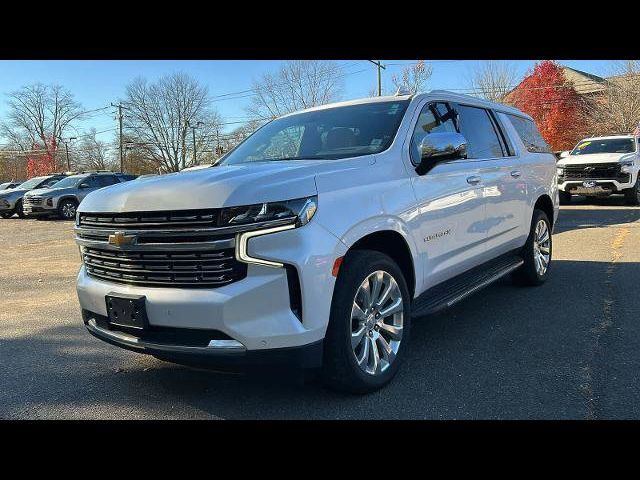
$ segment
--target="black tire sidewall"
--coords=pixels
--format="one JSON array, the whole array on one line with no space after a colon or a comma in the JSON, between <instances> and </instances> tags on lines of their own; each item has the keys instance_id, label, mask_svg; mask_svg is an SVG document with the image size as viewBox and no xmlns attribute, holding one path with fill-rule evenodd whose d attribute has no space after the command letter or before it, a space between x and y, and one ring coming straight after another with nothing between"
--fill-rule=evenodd
<instances>
[{"instance_id":1,"label":"black tire sidewall","mask_svg":"<svg viewBox=\"0 0 640 480\"><path fill-rule=\"evenodd\" d=\"M325 350L323 371L330 386L355 393L364 393L381 388L395 376L405 355L409 338L411 311L411 299L405 278L400 268L390 257L377 251L365 250L357 250L346 255L335 286L329 325L325 339ZM353 300L359 287L366 277L377 270L383 270L392 276L400 288L404 304L403 337L396 358L383 374L372 376L361 370L357 363L351 347L351 312Z\"/></svg>"},{"instance_id":2,"label":"black tire sidewall","mask_svg":"<svg viewBox=\"0 0 640 480\"><path fill-rule=\"evenodd\" d=\"M523 258L525 262L524 266L524 272L528 278L530 284L539 285L545 282L548 276L552 266L553 250L553 239L550 221L546 213L541 210L536 209L533 213L529 237L525 246L523 254ZM540 275L535 267L534 250L533 246L534 242L536 224L542 219L546 222L549 233L550 241L550 258L548 267L544 274L545 275Z\"/></svg>"},{"instance_id":3,"label":"black tire sidewall","mask_svg":"<svg viewBox=\"0 0 640 480\"><path fill-rule=\"evenodd\" d=\"M19 200L16 204L14 211L18 216L20 218L25 218L25 215L23 209L23 205L22 200Z\"/></svg>"}]
</instances>

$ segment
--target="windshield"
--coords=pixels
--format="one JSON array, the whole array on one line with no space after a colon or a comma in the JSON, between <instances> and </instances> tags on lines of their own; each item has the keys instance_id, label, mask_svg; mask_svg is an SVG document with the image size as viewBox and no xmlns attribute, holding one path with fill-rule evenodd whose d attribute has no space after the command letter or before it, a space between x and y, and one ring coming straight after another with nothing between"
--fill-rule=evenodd
<instances>
[{"instance_id":1,"label":"windshield","mask_svg":"<svg viewBox=\"0 0 640 480\"><path fill-rule=\"evenodd\" d=\"M57 182L52 186L56 188L61 188L74 187L78 184L84 179L87 177L85 176L69 176Z\"/></svg>"},{"instance_id":2,"label":"windshield","mask_svg":"<svg viewBox=\"0 0 640 480\"><path fill-rule=\"evenodd\" d=\"M274 120L257 131L221 160L220 165L231 165L265 161L337 159L378 153L388 148L392 142L409 102L408 100L391 101L330 108L297 114Z\"/></svg>"},{"instance_id":3,"label":"windshield","mask_svg":"<svg viewBox=\"0 0 640 480\"><path fill-rule=\"evenodd\" d=\"M41 177L35 177L26 181L19 186L22 189L31 189L36 187L37 186L44 180L49 177L43 176Z\"/></svg>"},{"instance_id":4,"label":"windshield","mask_svg":"<svg viewBox=\"0 0 640 480\"><path fill-rule=\"evenodd\" d=\"M635 152L635 143L633 138L618 138L616 139L586 140L579 143L570 154L573 155L580 155L606 153L631 153Z\"/></svg>"}]
</instances>

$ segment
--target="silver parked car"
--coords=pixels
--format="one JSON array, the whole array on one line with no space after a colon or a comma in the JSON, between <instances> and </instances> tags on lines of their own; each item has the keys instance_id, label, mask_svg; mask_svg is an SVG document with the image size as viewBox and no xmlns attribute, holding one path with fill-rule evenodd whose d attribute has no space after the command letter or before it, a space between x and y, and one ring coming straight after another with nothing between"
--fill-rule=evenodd
<instances>
[{"instance_id":1,"label":"silver parked car","mask_svg":"<svg viewBox=\"0 0 640 480\"><path fill-rule=\"evenodd\" d=\"M67 176L63 174L52 174L54 175L41 176L32 178L24 182L18 186L10 190L0 192L0 216L3 218L9 218L16 214L21 218L24 218L23 205L23 198L26 193L33 189L37 189L48 188Z\"/></svg>"},{"instance_id":2,"label":"silver parked car","mask_svg":"<svg viewBox=\"0 0 640 480\"><path fill-rule=\"evenodd\" d=\"M49 217L54 216L64 219L69 220L75 217L77 207L87 194L101 188L127 181L127 177L108 172L94 172L72 175L57 183L51 188L41 188L35 189L24 195L24 214L29 217Z\"/></svg>"}]
</instances>

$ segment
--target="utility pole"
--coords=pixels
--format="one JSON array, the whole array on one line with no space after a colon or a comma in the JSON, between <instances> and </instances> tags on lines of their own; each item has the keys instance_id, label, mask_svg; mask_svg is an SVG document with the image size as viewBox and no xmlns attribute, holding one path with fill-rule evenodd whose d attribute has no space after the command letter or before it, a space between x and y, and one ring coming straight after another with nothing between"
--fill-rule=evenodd
<instances>
[{"instance_id":1,"label":"utility pole","mask_svg":"<svg viewBox=\"0 0 640 480\"><path fill-rule=\"evenodd\" d=\"M76 139L76 137L71 137L66 141L61 138L58 139L63 142L65 146L66 157L67 167L67 171L71 171L69 154L68 145L69 142Z\"/></svg>"},{"instance_id":2,"label":"utility pole","mask_svg":"<svg viewBox=\"0 0 640 480\"><path fill-rule=\"evenodd\" d=\"M196 125L192 125L188 121L187 126L192 129L193 151L193 165L197 165L196 143L196 139L195 130L201 126L205 124L199 120ZM183 169L185 168L185 164L184 157L183 158Z\"/></svg>"},{"instance_id":3,"label":"utility pole","mask_svg":"<svg viewBox=\"0 0 640 480\"><path fill-rule=\"evenodd\" d=\"M124 173L124 159L123 136L123 115L122 111L124 107L125 110L127 108L123 106L121 102L117 104L111 103L111 106L118 108L119 132L119 143L120 165L120 172Z\"/></svg>"},{"instance_id":4,"label":"utility pole","mask_svg":"<svg viewBox=\"0 0 640 480\"><path fill-rule=\"evenodd\" d=\"M378 96L382 96L382 90L381 69L386 69L386 65L385 67L380 61L368 60L370 62L377 66L377 70L378 90Z\"/></svg>"}]
</instances>

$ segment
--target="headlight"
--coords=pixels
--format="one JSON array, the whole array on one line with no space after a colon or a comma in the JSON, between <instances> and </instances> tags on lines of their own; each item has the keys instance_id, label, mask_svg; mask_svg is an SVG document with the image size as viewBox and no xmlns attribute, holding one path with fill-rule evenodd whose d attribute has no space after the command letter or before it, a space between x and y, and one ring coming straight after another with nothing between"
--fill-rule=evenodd
<instances>
[{"instance_id":1,"label":"headlight","mask_svg":"<svg viewBox=\"0 0 640 480\"><path fill-rule=\"evenodd\" d=\"M220 216L220 223L224 226L260 223L264 226L257 226L251 230L236 234L236 259L241 262L278 268L282 268L284 263L250 255L248 249L248 241L254 237L276 233L306 225L312 218L317 210L317 197L310 197L280 202L273 202L241 207L232 207L223 210ZM269 226L269 222L289 219L292 221L276 226Z\"/></svg>"},{"instance_id":2,"label":"headlight","mask_svg":"<svg viewBox=\"0 0 640 480\"><path fill-rule=\"evenodd\" d=\"M562 168L557 168L557 175L559 176L563 176L564 174L564 169Z\"/></svg>"},{"instance_id":3,"label":"headlight","mask_svg":"<svg viewBox=\"0 0 640 480\"><path fill-rule=\"evenodd\" d=\"M265 223L289 219L298 227L305 225L311 220L317 209L317 196L303 198L285 201L264 203L246 206L223 208L219 218L219 225L223 227L228 226L238 226L248 224L261 223Z\"/></svg>"}]
</instances>

